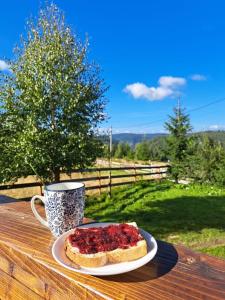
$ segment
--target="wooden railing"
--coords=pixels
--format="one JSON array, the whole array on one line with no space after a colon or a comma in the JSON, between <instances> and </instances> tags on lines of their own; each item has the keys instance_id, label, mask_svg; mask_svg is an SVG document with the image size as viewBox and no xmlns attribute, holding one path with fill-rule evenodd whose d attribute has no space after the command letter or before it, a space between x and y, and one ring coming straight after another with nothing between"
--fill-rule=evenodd
<instances>
[{"instance_id":1,"label":"wooden railing","mask_svg":"<svg viewBox=\"0 0 225 300\"><path fill-rule=\"evenodd\" d=\"M76 169L71 172L74 173L82 173L80 174L87 173L97 173L99 176L90 177L74 178L72 179L60 180L60 182L90 182L99 183L90 186L86 186L85 190L96 190L98 189L101 194L102 189L109 188L111 191L111 187L130 184L136 181L141 180L156 180L155 176L158 175L158 178L165 178L168 171L169 165L149 166L130 166L124 167L98 168L80 169ZM35 187L40 187L42 193L42 183L38 182L33 182L31 183L24 183L8 184L0 185L0 191L12 189L17 189ZM133 173L127 174L112 175L111 172L113 171L133 171ZM124 178L134 178L134 181L125 181L113 182L114 179L121 179ZM106 175L102 175L102 172L108 172L110 173ZM107 183L103 182L101 181L106 181L107 179Z\"/></svg>"}]
</instances>

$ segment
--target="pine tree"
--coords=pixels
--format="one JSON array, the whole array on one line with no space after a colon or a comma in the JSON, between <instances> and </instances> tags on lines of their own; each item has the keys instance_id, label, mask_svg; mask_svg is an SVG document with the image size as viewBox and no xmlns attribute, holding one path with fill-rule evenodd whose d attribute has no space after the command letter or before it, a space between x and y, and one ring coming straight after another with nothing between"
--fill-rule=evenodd
<instances>
[{"instance_id":1,"label":"pine tree","mask_svg":"<svg viewBox=\"0 0 225 300\"><path fill-rule=\"evenodd\" d=\"M114 153L115 158L131 158L132 154L132 150L130 145L129 144L125 142L120 142L122 143L119 143L116 149L115 154Z\"/></svg>"},{"instance_id":2,"label":"pine tree","mask_svg":"<svg viewBox=\"0 0 225 300\"><path fill-rule=\"evenodd\" d=\"M195 166L195 169L193 166L192 176L195 180L204 183L213 183L220 184L224 185L225 181L225 151L221 143L214 140L205 134L200 137L197 146L196 144L196 149L195 153L191 156L192 162Z\"/></svg>"},{"instance_id":3,"label":"pine tree","mask_svg":"<svg viewBox=\"0 0 225 300\"><path fill-rule=\"evenodd\" d=\"M135 155L136 159L146 161L150 159L150 152L149 141L145 140L141 141L143 142L137 144L135 148Z\"/></svg>"},{"instance_id":4,"label":"pine tree","mask_svg":"<svg viewBox=\"0 0 225 300\"><path fill-rule=\"evenodd\" d=\"M177 182L182 176L185 172L185 168L186 164L185 160L187 155L189 140L188 134L191 132L192 128L190 122L189 115L185 114L185 110L178 105L178 107L174 108L174 115L169 117L169 121L165 123L166 130L168 130L170 135L167 139L167 146L168 156L170 160L171 164L171 172L173 179Z\"/></svg>"}]
</instances>

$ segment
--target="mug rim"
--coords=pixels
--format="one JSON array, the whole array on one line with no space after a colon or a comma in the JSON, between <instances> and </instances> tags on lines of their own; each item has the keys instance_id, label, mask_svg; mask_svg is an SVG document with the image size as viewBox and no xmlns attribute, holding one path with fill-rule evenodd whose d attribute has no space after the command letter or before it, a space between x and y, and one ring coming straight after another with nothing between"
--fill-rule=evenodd
<instances>
[{"instance_id":1,"label":"mug rim","mask_svg":"<svg viewBox=\"0 0 225 300\"><path fill-rule=\"evenodd\" d=\"M84 183L80 182L72 181L73 182L69 181L63 181L61 182L51 183L44 186L44 191L60 192L64 192L76 190L81 188L85 187ZM72 188L58 189L54 189L54 186L57 185L61 184L65 184L67 183L74 184L74 183L79 185L79 186ZM53 188L48 188L52 186L53 186Z\"/></svg>"}]
</instances>

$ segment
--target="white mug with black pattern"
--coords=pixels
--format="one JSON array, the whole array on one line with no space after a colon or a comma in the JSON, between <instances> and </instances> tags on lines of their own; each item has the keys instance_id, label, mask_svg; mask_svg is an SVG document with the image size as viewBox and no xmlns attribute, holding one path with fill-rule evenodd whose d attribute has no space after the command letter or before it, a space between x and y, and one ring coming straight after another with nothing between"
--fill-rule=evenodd
<instances>
[{"instance_id":1,"label":"white mug with black pattern","mask_svg":"<svg viewBox=\"0 0 225 300\"><path fill-rule=\"evenodd\" d=\"M45 226L49 227L53 235L57 237L63 233L81 224L83 219L84 214L85 196L85 188L83 183L73 182L63 182L47 185L44 188L44 196L35 195L31 200L31 207L34 214L37 219ZM45 205L45 209L47 221L42 218L37 211L35 207L35 199L40 199Z\"/></svg>"}]
</instances>

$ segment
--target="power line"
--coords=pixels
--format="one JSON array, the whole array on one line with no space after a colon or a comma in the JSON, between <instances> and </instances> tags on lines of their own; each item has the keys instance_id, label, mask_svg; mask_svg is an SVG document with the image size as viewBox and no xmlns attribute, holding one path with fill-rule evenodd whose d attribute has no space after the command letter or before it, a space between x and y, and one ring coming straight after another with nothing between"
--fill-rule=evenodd
<instances>
[{"instance_id":1,"label":"power line","mask_svg":"<svg viewBox=\"0 0 225 300\"><path fill-rule=\"evenodd\" d=\"M198 107L187 111L188 113L192 112L197 111L210 106L221 102L225 101L225 97L223 98L221 98L216 100L204 105Z\"/></svg>"},{"instance_id":2,"label":"power line","mask_svg":"<svg viewBox=\"0 0 225 300\"><path fill-rule=\"evenodd\" d=\"M198 111L205 108L221 102L225 101L225 97L221 98L220 98L216 100L210 102L204 105L202 105L193 109L187 110L187 113L189 113L193 112ZM146 126L161 122L166 120L166 118L163 118L153 121L145 123L140 123L135 125L124 127L113 127L116 128L123 129L129 127L129 128L140 127Z\"/></svg>"}]
</instances>

